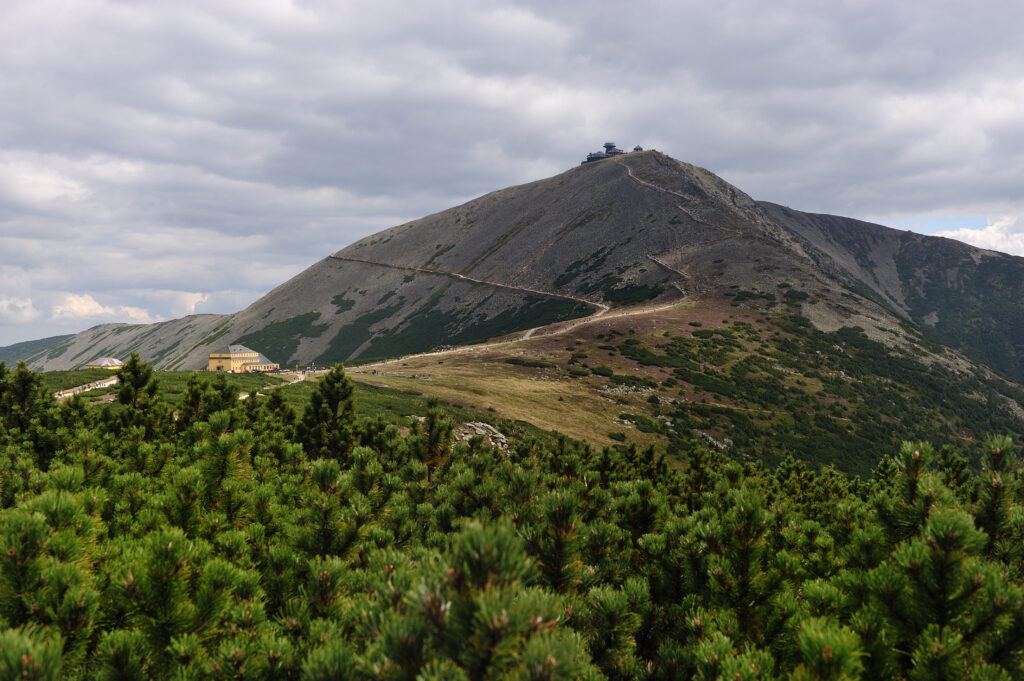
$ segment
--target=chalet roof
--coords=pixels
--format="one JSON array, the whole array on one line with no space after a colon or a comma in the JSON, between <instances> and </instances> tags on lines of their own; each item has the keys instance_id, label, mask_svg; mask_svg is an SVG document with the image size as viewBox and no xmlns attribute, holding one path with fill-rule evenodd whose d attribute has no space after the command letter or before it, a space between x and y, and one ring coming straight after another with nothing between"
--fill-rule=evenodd
<instances>
[{"instance_id":1,"label":"chalet roof","mask_svg":"<svg viewBox=\"0 0 1024 681\"><path fill-rule=\"evenodd\" d=\"M247 347L239 344L230 344L217 350L214 354L251 354L257 352Z\"/></svg>"},{"instance_id":2,"label":"chalet roof","mask_svg":"<svg viewBox=\"0 0 1024 681\"><path fill-rule=\"evenodd\" d=\"M258 357L256 361L247 362L243 366L259 364L261 365L266 364L275 364L271 360L261 353L258 353Z\"/></svg>"},{"instance_id":3,"label":"chalet roof","mask_svg":"<svg viewBox=\"0 0 1024 681\"><path fill-rule=\"evenodd\" d=\"M123 365L123 362L115 358L109 357L101 357L87 363L87 366L108 367L119 367Z\"/></svg>"}]
</instances>

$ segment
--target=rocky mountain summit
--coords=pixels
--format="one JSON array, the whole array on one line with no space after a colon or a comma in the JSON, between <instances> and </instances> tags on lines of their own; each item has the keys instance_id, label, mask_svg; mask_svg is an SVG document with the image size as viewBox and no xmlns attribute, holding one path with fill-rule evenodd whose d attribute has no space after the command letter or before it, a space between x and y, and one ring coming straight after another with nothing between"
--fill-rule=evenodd
<instances>
[{"instance_id":1,"label":"rocky mountain summit","mask_svg":"<svg viewBox=\"0 0 1024 681\"><path fill-rule=\"evenodd\" d=\"M822 330L858 325L875 338L896 345L926 334L1017 380L1024 379L1024 259L841 217L809 214L753 199L710 172L654 151L637 151L587 163L553 177L489 193L470 202L372 235L328 256L235 315L196 315L155 325L103 325L51 344L25 358L31 367L42 370L71 369L96 354L122 356L134 350L161 369L201 369L210 350L229 342L245 344L284 365L362 360L425 351L441 346L477 342L626 305L728 296L739 302L753 299L800 303L803 314Z\"/></svg>"}]
</instances>

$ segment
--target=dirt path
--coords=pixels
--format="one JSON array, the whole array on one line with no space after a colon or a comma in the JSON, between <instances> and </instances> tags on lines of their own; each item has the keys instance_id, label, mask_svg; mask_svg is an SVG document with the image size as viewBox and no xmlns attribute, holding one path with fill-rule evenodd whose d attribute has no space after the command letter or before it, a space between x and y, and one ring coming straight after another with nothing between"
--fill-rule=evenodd
<instances>
[{"instance_id":1,"label":"dirt path","mask_svg":"<svg viewBox=\"0 0 1024 681\"><path fill-rule=\"evenodd\" d=\"M507 340L455 347L449 349L413 354L354 367L346 370L350 373L362 373L361 369L370 369L422 357L448 356L480 351L521 342L534 337L536 332L546 329L550 329L549 333L543 333L544 337L563 335L581 326L587 325L603 319L614 319L658 312L678 305L683 301L678 301L673 303L654 307L632 308L614 312L608 312L607 306L591 315L583 318L550 324L529 329L521 336Z\"/></svg>"},{"instance_id":2,"label":"dirt path","mask_svg":"<svg viewBox=\"0 0 1024 681\"><path fill-rule=\"evenodd\" d=\"M345 256L331 255L327 257L338 260L354 262L398 269L405 271L411 271L455 278L474 283L520 292L567 300L595 307L602 311L606 311L610 309L608 305L569 295L478 279L458 273L413 266L389 263Z\"/></svg>"},{"instance_id":3,"label":"dirt path","mask_svg":"<svg viewBox=\"0 0 1024 681\"><path fill-rule=\"evenodd\" d=\"M409 355L398 358L360 365L351 369L351 373L360 373L359 369L369 369L412 358L441 356L478 351L528 340L532 338L541 330L550 330L544 336L562 335L581 326L592 323L603 317L622 317L646 314L670 308L682 301L656 307L631 308L613 313L609 305L569 295L478 279L458 273L408 265L403 265L337 255L327 256L336 260L360 263L450 277L479 284L532 294L558 298L588 305L596 308L594 313L586 317L534 327L524 331L522 335L511 339L456 347L447 349ZM686 278L688 275L665 265L653 257L647 256L657 264ZM666 191L651 184L651 188ZM642 184L650 184L641 180L634 178ZM676 287L685 294L684 289Z\"/></svg>"},{"instance_id":4,"label":"dirt path","mask_svg":"<svg viewBox=\"0 0 1024 681\"><path fill-rule=\"evenodd\" d=\"M67 389L60 390L54 393L54 397L59 401L65 400L77 394L97 389L108 387L116 384L120 381L116 375L112 377Z\"/></svg>"},{"instance_id":5,"label":"dirt path","mask_svg":"<svg viewBox=\"0 0 1024 681\"><path fill-rule=\"evenodd\" d=\"M651 255L646 255L647 258L661 267L688 280L689 280L690 276L688 272L674 268L661 261L658 257Z\"/></svg>"},{"instance_id":6,"label":"dirt path","mask_svg":"<svg viewBox=\"0 0 1024 681\"><path fill-rule=\"evenodd\" d=\"M305 380L306 372L286 372L278 375L287 380L281 383L271 383L264 386L257 391L258 394L266 395L270 391L278 388ZM240 391L238 400L243 400L250 397L250 393Z\"/></svg>"},{"instance_id":7,"label":"dirt path","mask_svg":"<svg viewBox=\"0 0 1024 681\"><path fill-rule=\"evenodd\" d=\"M657 185L639 178L634 175L631 167L616 158L612 161L624 168L629 178L639 184L659 192L665 193L688 203L692 200L690 198L678 192ZM732 235L714 240L699 245L707 245L731 239L741 234L740 230L718 224L713 224L693 214L686 205L677 202L677 208L697 223L714 227L723 231L728 232Z\"/></svg>"},{"instance_id":8,"label":"dirt path","mask_svg":"<svg viewBox=\"0 0 1024 681\"><path fill-rule=\"evenodd\" d=\"M669 194L684 200L689 201L690 199L681 193L659 186L636 177L633 173L632 168L625 163L621 162L616 159L614 162L624 168L629 178L639 184L663 193Z\"/></svg>"}]
</instances>

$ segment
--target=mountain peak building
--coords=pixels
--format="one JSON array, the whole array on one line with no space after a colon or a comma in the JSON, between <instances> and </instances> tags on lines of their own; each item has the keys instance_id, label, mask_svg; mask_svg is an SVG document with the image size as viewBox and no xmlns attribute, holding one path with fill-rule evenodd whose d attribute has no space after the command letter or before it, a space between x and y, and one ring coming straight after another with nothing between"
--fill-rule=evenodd
<instances>
[{"instance_id":1,"label":"mountain peak building","mask_svg":"<svg viewBox=\"0 0 1024 681\"><path fill-rule=\"evenodd\" d=\"M604 151L593 152L588 154L586 159L580 164L583 164L608 158L614 156L627 153L623 150L618 148L614 142L606 142L604 145Z\"/></svg>"}]
</instances>

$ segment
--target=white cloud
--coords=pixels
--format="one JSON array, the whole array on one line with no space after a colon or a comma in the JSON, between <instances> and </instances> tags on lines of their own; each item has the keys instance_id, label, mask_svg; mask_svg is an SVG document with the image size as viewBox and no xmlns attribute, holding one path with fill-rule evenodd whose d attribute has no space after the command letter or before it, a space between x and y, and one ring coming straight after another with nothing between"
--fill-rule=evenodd
<instances>
[{"instance_id":1,"label":"white cloud","mask_svg":"<svg viewBox=\"0 0 1024 681\"><path fill-rule=\"evenodd\" d=\"M974 246L1019 256L1024 256L1024 218L1016 216L1003 216L989 223L986 227L978 229L963 229L939 231L935 235L949 238L964 242Z\"/></svg>"},{"instance_id":2,"label":"white cloud","mask_svg":"<svg viewBox=\"0 0 1024 681\"><path fill-rule=\"evenodd\" d=\"M118 307L118 316L125 318L134 323L152 323L160 320L160 317L155 317L146 309L139 307L122 305Z\"/></svg>"},{"instance_id":3,"label":"white cloud","mask_svg":"<svg viewBox=\"0 0 1024 681\"><path fill-rule=\"evenodd\" d=\"M189 315L194 314L199 306L205 303L209 300L209 294L205 293L181 292L177 297L177 307L182 311L181 314Z\"/></svg>"},{"instance_id":4,"label":"white cloud","mask_svg":"<svg viewBox=\"0 0 1024 681\"><path fill-rule=\"evenodd\" d=\"M136 300L146 307L167 310L170 317L179 317L197 313L200 307L206 304L210 299L210 293L201 292L163 289L135 289L131 291L118 292L122 295L128 295L133 294Z\"/></svg>"},{"instance_id":5,"label":"white cloud","mask_svg":"<svg viewBox=\"0 0 1024 681\"><path fill-rule=\"evenodd\" d=\"M53 318L62 320L69 319L86 319L112 316L117 314L113 308L102 305L91 296L87 294L77 294L69 293L64 298L63 302L53 308L52 314Z\"/></svg>"},{"instance_id":6,"label":"white cloud","mask_svg":"<svg viewBox=\"0 0 1024 681\"><path fill-rule=\"evenodd\" d=\"M0 199L22 204L29 209L45 208L56 202L75 203L87 198L90 194L89 189L77 180L64 174L53 161L59 159L48 159L44 156L35 154L5 153L0 160Z\"/></svg>"},{"instance_id":7,"label":"white cloud","mask_svg":"<svg viewBox=\"0 0 1024 681\"><path fill-rule=\"evenodd\" d=\"M115 307L103 305L89 294L66 293L62 302L54 306L52 312L52 318L59 321L76 320L98 320L116 322L150 323L158 320L153 317L148 311L140 307L123 305Z\"/></svg>"},{"instance_id":8,"label":"white cloud","mask_svg":"<svg viewBox=\"0 0 1024 681\"><path fill-rule=\"evenodd\" d=\"M28 298L21 298L6 296L0 296L0 323L16 325L26 324L34 321L40 317L41 313L34 308L33 301Z\"/></svg>"}]
</instances>

